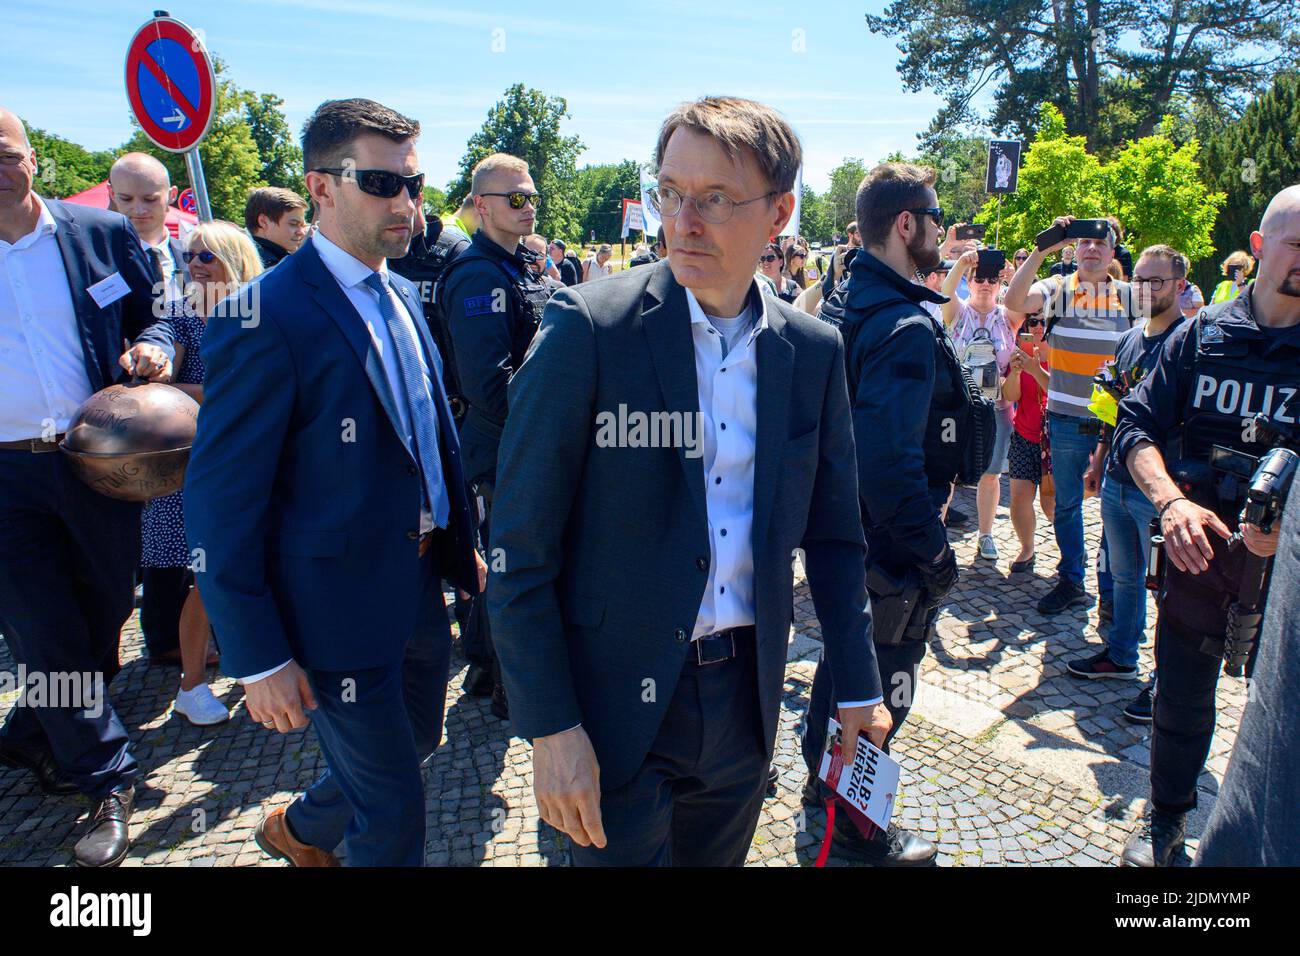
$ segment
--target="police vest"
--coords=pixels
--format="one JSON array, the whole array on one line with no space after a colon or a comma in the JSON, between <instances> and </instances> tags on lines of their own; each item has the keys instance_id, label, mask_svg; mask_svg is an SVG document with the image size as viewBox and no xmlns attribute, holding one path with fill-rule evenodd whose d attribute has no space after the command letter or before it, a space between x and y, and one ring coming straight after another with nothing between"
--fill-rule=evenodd
<instances>
[{"instance_id":1,"label":"police vest","mask_svg":"<svg viewBox=\"0 0 1300 956\"><path fill-rule=\"evenodd\" d=\"M1258 412L1285 424L1295 425L1300 410L1300 356L1294 348L1275 348L1270 356L1264 354L1270 340L1234 334L1233 326L1219 324L1223 314L1236 303L1233 299L1202 310L1189 333L1196 336L1191 389L1186 400L1179 458L1207 461L1212 447L1217 444L1258 456L1267 449L1256 441L1251 421Z\"/></svg>"},{"instance_id":2,"label":"police vest","mask_svg":"<svg viewBox=\"0 0 1300 956\"><path fill-rule=\"evenodd\" d=\"M506 259L489 253L476 244L472 244L445 268L436 290L441 291L452 272L463 267L467 262L480 261L490 263L506 277L512 307L507 310L510 319L511 367L518 369L539 326L544 308L552 293L551 289L512 259ZM454 364L454 354L448 334L448 364ZM489 420L497 428L503 427L504 422Z\"/></svg>"}]
</instances>

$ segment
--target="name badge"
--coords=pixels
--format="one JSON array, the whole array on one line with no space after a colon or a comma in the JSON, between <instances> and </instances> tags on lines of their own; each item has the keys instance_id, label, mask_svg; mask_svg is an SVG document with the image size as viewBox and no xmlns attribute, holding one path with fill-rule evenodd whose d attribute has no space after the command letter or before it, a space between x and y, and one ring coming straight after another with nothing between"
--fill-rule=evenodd
<instances>
[{"instance_id":1,"label":"name badge","mask_svg":"<svg viewBox=\"0 0 1300 956\"><path fill-rule=\"evenodd\" d=\"M119 272L114 272L112 275L90 286L86 290L96 303L99 308L103 309L130 293L131 289Z\"/></svg>"}]
</instances>

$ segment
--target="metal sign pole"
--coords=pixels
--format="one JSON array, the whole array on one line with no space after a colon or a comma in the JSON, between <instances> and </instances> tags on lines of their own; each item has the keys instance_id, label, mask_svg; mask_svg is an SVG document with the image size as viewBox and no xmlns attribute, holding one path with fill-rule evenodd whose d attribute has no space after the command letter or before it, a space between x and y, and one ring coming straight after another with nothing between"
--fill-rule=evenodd
<instances>
[{"instance_id":1,"label":"metal sign pole","mask_svg":"<svg viewBox=\"0 0 1300 956\"><path fill-rule=\"evenodd\" d=\"M200 222L209 222L213 220L199 151L197 147L184 153L185 163L193 191L198 215Z\"/></svg>"}]
</instances>

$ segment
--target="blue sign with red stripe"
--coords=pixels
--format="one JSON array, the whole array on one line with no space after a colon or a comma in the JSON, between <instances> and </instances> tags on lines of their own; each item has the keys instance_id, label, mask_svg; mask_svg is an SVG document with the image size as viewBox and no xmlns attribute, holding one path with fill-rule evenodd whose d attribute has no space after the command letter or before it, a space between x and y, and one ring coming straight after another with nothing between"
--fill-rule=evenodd
<instances>
[{"instance_id":1,"label":"blue sign with red stripe","mask_svg":"<svg viewBox=\"0 0 1300 956\"><path fill-rule=\"evenodd\" d=\"M155 18L138 30L129 46L126 61L126 89L134 115L148 137L160 147L171 152L185 152L196 147L206 134L214 117L216 85L212 62L199 35L180 21L170 18Z\"/></svg>"}]
</instances>

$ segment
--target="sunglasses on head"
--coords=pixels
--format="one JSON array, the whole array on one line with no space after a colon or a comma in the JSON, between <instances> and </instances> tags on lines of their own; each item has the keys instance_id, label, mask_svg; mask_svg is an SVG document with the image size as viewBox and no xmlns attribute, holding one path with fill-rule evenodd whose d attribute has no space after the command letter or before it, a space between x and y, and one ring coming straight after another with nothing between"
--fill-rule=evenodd
<instances>
[{"instance_id":1,"label":"sunglasses on head","mask_svg":"<svg viewBox=\"0 0 1300 956\"><path fill-rule=\"evenodd\" d=\"M360 169L326 168L322 167L311 171L354 180L361 192L382 198L392 198L399 195L404 185L411 199L421 199L424 179L423 173L406 176L391 171L375 169Z\"/></svg>"},{"instance_id":2,"label":"sunglasses on head","mask_svg":"<svg viewBox=\"0 0 1300 956\"><path fill-rule=\"evenodd\" d=\"M182 253L182 258L185 263L190 264L196 257L202 264L210 264L219 258L214 253L208 250L204 250L197 252L186 251Z\"/></svg>"},{"instance_id":3,"label":"sunglasses on head","mask_svg":"<svg viewBox=\"0 0 1300 956\"><path fill-rule=\"evenodd\" d=\"M483 196L494 196L507 198L510 208L516 210L522 209L526 203L531 203L536 210L540 205L541 196L537 193L527 193L520 191L510 192L488 192L477 194Z\"/></svg>"}]
</instances>

